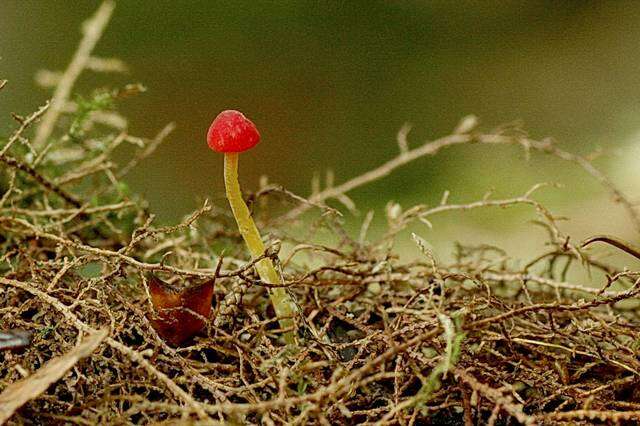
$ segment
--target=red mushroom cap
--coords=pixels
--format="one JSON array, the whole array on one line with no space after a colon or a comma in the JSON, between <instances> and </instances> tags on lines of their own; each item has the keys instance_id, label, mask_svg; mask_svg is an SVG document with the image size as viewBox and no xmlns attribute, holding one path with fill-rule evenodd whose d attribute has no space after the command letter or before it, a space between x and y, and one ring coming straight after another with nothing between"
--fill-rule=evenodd
<instances>
[{"instance_id":1,"label":"red mushroom cap","mask_svg":"<svg viewBox=\"0 0 640 426\"><path fill-rule=\"evenodd\" d=\"M242 152L252 148L260 141L260 135L254 123L247 118L241 112L234 110L225 110L219 114L213 121L208 131L207 136L208 146L213 150L219 152Z\"/></svg>"}]
</instances>

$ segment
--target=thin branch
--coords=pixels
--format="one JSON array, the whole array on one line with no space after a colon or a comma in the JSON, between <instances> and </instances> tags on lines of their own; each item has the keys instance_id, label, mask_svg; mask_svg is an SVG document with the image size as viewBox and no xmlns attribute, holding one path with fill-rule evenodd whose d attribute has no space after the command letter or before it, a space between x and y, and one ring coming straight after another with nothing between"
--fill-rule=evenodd
<instances>
[{"instance_id":1,"label":"thin branch","mask_svg":"<svg viewBox=\"0 0 640 426\"><path fill-rule=\"evenodd\" d=\"M175 123L169 123L146 145L144 149L133 158L123 167L116 174L117 178L121 178L127 174L143 160L152 154L173 131L175 128Z\"/></svg>"},{"instance_id":2,"label":"thin branch","mask_svg":"<svg viewBox=\"0 0 640 426\"><path fill-rule=\"evenodd\" d=\"M101 37L110 19L116 3L111 0L105 0L98 9L92 18L89 19L83 26L84 35L75 54L57 86L51 101L51 107L43 119L37 130L33 145L37 149L41 149L44 145L52 133L59 117L60 113L62 112L77 79L90 62L92 51Z\"/></svg>"},{"instance_id":3,"label":"thin branch","mask_svg":"<svg viewBox=\"0 0 640 426\"><path fill-rule=\"evenodd\" d=\"M391 174L396 169L420 158L426 156L434 155L442 149L446 147L468 143L473 140L473 136L466 134L454 134L434 141L426 143L420 147L404 152L383 164L377 168L363 174L337 186L330 187L308 198L308 202L293 209L277 220L280 223L293 220L308 210L314 205L321 204L330 199L335 199L357 188Z\"/></svg>"},{"instance_id":4,"label":"thin branch","mask_svg":"<svg viewBox=\"0 0 640 426\"><path fill-rule=\"evenodd\" d=\"M19 140L26 129L32 124L36 121L48 110L50 104L47 100L47 102L32 114L22 121L19 127L13 134L10 138L6 145L0 150L0 157L4 156L15 142Z\"/></svg>"},{"instance_id":5,"label":"thin branch","mask_svg":"<svg viewBox=\"0 0 640 426\"><path fill-rule=\"evenodd\" d=\"M24 172L46 189L51 192L57 195L71 205L77 208L81 207L82 203L73 196L45 177L32 167L29 165L23 163L12 157L5 155L0 155L0 162L4 163L8 166L20 171Z\"/></svg>"}]
</instances>

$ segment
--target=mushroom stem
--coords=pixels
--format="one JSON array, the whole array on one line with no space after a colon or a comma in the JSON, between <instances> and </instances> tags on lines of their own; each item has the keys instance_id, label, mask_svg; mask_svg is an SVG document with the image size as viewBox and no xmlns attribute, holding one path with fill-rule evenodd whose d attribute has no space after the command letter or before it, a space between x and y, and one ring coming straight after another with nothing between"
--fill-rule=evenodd
<instances>
[{"instance_id":1,"label":"mushroom stem","mask_svg":"<svg viewBox=\"0 0 640 426\"><path fill-rule=\"evenodd\" d=\"M238 179L238 153L225 153L224 162L224 174L226 194L241 234L248 247L253 260L263 255L265 251L265 247L247 206L243 199ZM289 330L284 335L285 343L290 344L295 343L293 331L293 317L295 313L295 304L287 292L283 287L268 288L270 296L276 315L280 318L279 323L281 328ZM271 259L265 258L256 263L256 268L261 279L271 284L283 284L282 279L275 269Z\"/></svg>"}]
</instances>

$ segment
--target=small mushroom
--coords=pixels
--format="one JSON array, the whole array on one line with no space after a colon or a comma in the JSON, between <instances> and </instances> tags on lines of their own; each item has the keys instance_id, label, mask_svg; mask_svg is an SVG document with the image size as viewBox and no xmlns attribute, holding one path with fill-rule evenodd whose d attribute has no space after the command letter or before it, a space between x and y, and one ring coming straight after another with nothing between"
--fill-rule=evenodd
<instances>
[{"instance_id":1,"label":"small mushroom","mask_svg":"<svg viewBox=\"0 0 640 426\"><path fill-rule=\"evenodd\" d=\"M260 135L254 123L237 110L227 110L220 113L213 121L208 131L207 138L208 145L212 150L224 153L224 175L226 194L241 234L254 260L265 254L265 246L243 198L238 180L238 161L239 153L250 149L260 142ZM281 327L288 330L284 335L285 343L290 344L295 343L293 331L294 323L292 318L297 310L295 304L285 289L281 287L271 287L269 291L270 297ZM264 258L256 263L256 268L262 280L271 284L282 284L282 279L276 271L270 258Z\"/></svg>"},{"instance_id":2,"label":"small mushroom","mask_svg":"<svg viewBox=\"0 0 640 426\"><path fill-rule=\"evenodd\" d=\"M211 307L214 287L214 280L210 280L198 285L182 289L178 289L154 276L151 276L149 282L149 292L155 313L150 316L150 322L154 328L163 339L173 345L178 346L202 330L211 311Z\"/></svg>"}]
</instances>

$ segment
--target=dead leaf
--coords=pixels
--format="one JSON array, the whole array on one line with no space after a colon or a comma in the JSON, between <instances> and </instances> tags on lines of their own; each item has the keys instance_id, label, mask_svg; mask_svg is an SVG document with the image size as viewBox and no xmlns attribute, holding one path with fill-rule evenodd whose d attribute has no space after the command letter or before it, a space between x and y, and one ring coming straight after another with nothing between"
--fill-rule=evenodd
<instances>
[{"instance_id":1,"label":"dead leaf","mask_svg":"<svg viewBox=\"0 0 640 426\"><path fill-rule=\"evenodd\" d=\"M179 290L172 287L167 283L152 275L149 281L149 288L152 304L157 314L150 318L153 327L163 339L175 346L179 345L200 331L206 325L205 321L210 313L214 287L214 280L210 280L198 285Z\"/></svg>"},{"instance_id":2,"label":"dead leaf","mask_svg":"<svg viewBox=\"0 0 640 426\"><path fill-rule=\"evenodd\" d=\"M37 397L47 390L50 385L61 378L81 359L90 355L108 335L108 329L103 329L91 335L85 337L81 343L73 349L65 354L50 360L33 374L19 381L10 384L0 395L0 424L4 424L13 414L13 413L28 401Z\"/></svg>"}]
</instances>

